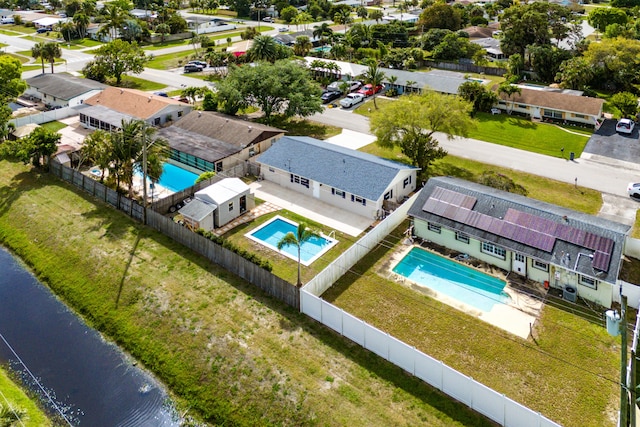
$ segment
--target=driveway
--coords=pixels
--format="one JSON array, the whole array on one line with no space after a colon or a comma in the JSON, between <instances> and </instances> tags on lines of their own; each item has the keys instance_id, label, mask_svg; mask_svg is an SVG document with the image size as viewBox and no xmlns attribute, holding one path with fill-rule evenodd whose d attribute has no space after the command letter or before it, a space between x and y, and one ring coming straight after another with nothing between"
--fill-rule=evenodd
<instances>
[{"instance_id":1,"label":"driveway","mask_svg":"<svg viewBox=\"0 0 640 427\"><path fill-rule=\"evenodd\" d=\"M623 134L615 131L616 120L606 119L599 129L592 135L586 145L582 157L589 158L598 159L598 157L606 157L620 161L636 164L640 158L639 126L636 126L631 134ZM605 164L608 159L601 159Z\"/></svg>"}]
</instances>

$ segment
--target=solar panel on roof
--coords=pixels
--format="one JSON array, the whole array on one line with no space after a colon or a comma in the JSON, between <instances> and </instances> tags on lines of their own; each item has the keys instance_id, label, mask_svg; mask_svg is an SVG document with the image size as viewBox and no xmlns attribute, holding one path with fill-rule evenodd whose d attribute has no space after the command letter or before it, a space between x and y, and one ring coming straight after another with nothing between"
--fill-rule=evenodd
<instances>
[{"instance_id":1,"label":"solar panel on roof","mask_svg":"<svg viewBox=\"0 0 640 427\"><path fill-rule=\"evenodd\" d=\"M600 236L596 235L593 233L587 232L585 235L583 246L590 249L595 250L596 250L599 242Z\"/></svg>"},{"instance_id":2,"label":"solar panel on roof","mask_svg":"<svg viewBox=\"0 0 640 427\"><path fill-rule=\"evenodd\" d=\"M477 228L479 228L486 231L491 223L492 217L488 216L489 215L480 214L479 220L477 226Z\"/></svg>"},{"instance_id":3,"label":"solar panel on roof","mask_svg":"<svg viewBox=\"0 0 640 427\"><path fill-rule=\"evenodd\" d=\"M613 245L614 247L614 241L609 238L605 238L600 241L600 244L597 250L603 252L608 253L612 253Z\"/></svg>"},{"instance_id":4,"label":"solar panel on roof","mask_svg":"<svg viewBox=\"0 0 640 427\"><path fill-rule=\"evenodd\" d=\"M597 251L594 255L592 262L593 268L603 271L607 272L609 267L611 256L611 254Z\"/></svg>"},{"instance_id":5,"label":"solar panel on roof","mask_svg":"<svg viewBox=\"0 0 640 427\"><path fill-rule=\"evenodd\" d=\"M468 218L470 217L471 211L467 209L458 209L453 219L458 222L465 224L467 224Z\"/></svg>"},{"instance_id":6,"label":"solar panel on roof","mask_svg":"<svg viewBox=\"0 0 640 427\"><path fill-rule=\"evenodd\" d=\"M423 211L428 212L432 212L432 211L434 207L438 202L438 201L432 198L429 198L424 204L422 208Z\"/></svg>"},{"instance_id":7,"label":"solar panel on roof","mask_svg":"<svg viewBox=\"0 0 640 427\"><path fill-rule=\"evenodd\" d=\"M477 199L477 198L470 196L466 196L464 200L461 204L460 206L467 209L473 209L476 203Z\"/></svg>"},{"instance_id":8,"label":"solar panel on roof","mask_svg":"<svg viewBox=\"0 0 640 427\"><path fill-rule=\"evenodd\" d=\"M502 236L502 232L503 224L506 224L501 219L497 218L492 218L492 219L487 229L487 231L488 231L494 234Z\"/></svg>"}]
</instances>

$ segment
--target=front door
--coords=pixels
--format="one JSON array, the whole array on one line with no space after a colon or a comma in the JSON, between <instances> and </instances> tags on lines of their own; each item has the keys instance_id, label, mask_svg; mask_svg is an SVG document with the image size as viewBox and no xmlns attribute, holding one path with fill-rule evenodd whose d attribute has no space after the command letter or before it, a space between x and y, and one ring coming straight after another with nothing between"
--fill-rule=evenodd
<instances>
[{"instance_id":1,"label":"front door","mask_svg":"<svg viewBox=\"0 0 640 427\"><path fill-rule=\"evenodd\" d=\"M523 254L515 253L514 251L513 256L512 271L513 271L523 276L526 276L526 258Z\"/></svg>"},{"instance_id":2,"label":"front door","mask_svg":"<svg viewBox=\"0 0 640 427\"><path fill-rule=\"evenodd\" d=\"M540 107L532 107L532 117L536 119L541 119L541 111Z\"/></svg>"},{"instance_id":3,"label":"front door","mask_svg":"<svg viewBox=\"0 0 640 427\"><path fill-rule=\"evenodd\" d=\"M240 197L239 202L239 211L240 213L244 213L246 210L246 195L244 195Z\"/></svg>"}]
</instances>

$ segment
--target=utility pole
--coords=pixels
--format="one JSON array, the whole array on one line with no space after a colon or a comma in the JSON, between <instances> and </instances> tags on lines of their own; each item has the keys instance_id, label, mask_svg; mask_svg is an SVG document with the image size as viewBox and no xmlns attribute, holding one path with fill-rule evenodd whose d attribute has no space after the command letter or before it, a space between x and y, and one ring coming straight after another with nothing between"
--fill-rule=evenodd
<instances>
[{"instance_id":1,"label":"utility pole","mask_svg":"<svg viewBox=\"0 0 640 427\"><path fill-rule=\"evenodd\" d=\"M627 299L626 295L621 295L621 302L622 306L621 311L620 331L621 337L621 352L620 387L621 387L620 394L620 427L627 427L628 425L629 404L627 384L627 338L627 324L626 319Z\"/></svg>"},{"instance_id":2,"label":"utility pole","mask_svg":"<svg viewBox=\"0 0 640 427\"><path fill-rule=\"evenodd\" d=\"M143 195L143 225L147 225L147 192L146 188L147 188L146 180L147 174L147 146L146 135L143 138Z\"/></svg>"}]
</instances>

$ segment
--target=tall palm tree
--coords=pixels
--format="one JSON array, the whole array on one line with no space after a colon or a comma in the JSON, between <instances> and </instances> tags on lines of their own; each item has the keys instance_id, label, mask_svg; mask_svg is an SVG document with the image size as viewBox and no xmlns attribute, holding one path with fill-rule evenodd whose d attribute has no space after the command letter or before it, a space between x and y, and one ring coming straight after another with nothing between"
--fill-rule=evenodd
<instances>
[{"instance_id":1,"label":"tall palm tree","mask_svg":"<svg viewBox=\"0 0 640 427\"><path fill-rule=\"evenodd\" d=\"M125 10L116 2L109 2L104 5L102 12L105 17L104 26L100 29L99 34L107 34L112 41L116 39L120 30L124 24L125 19L129 18L129 13Z\"/></svg>"},{"instance_id":2,"label":"tall palm tree","mask_svg":"<svg viewBox=\"0 0 640 427\"><path fill-rule=\"evenodd\" d=\"M43 42L39 42L34 45L33 45L31 50L31 54L34 59L40 59L41 61L42 67L42 71L43 75L45 73L44 62L45 58L44 53L44 49L45 43Z\"/></svg>"},{"instance_id":3,"label":"tall palm tree","mask_svg":"<svg viewBox=\"0 0 640 427\"><path fill-rule=\"evenodd\" d=\"M377 93L376 88L380 85L382 85L383 81L387 76L380 70L376 61L370 61L367 70L363 74L364 79L366 84L371 84L373 88L373 96L374 108L378 109L376 102L376 95Z\"/></svg>"},{"instance_id":4,"label":"tall palm tree","mask_svg":"<svg viewBox=\"0 0 640 427\"><path fill-rule=\"evenodd\" d=\"M345 32L347 29L349 24L353 22L353 17L352 19L350 10L344 9L340 9L339 12L334 15L333 19L335 23L339 24L343 24L345 27Z\"/></svg>"},{"instance_id":5,"label":"tall palm tree","mask_svg":"<svg viewBox=\"0 0 640 427\"><path fill-rule=\"evenodd\" d=\"M308 36L298 36L293 47L294 53L299 56L306 56L309 52L313 46Z\"/></svg>"},{"instance_id":6,"label":"tall palm tree","mask_svg":"<svg viewBox=\"0 0 640 427\"><path fill-rule=\"evenodd\" d=\"M86 34L87 28L90 22L90 18L86 14L82 12L77 12L73 17L73 23L75 24L76 30L78 34L81 39L85 38Z\"/></svg>"},{"instance_id":7,"label":"tall palm tree","mask_svg":"<svg viewBox=\"0 0 640 427\"><path fill-rule=\"evenodd\" d=\"M273 37L266 35L259 35L254 38L252 45L248 50L247 53L252 61L265 61L274 62L277 58L278 50L276 42Z\"/></svg>"},{"instance_id":8,"label":"tall palm tree","mask_svg":"<svg viewBox=\"0 0 640 427\"><path fill-rule=\"evenodd\" d=\"M281 250L284 246L293 245L297 247L298 266L297 277L297 285L299 288L302 284L301 279L301 246L312 238L315 237L319 237L318 233L307 228L307 224L303 222L298 225L295 235L293 232L289 232L278 241L277 246L278 250Z\"/></svg>"},{"instance_id":9,"label":"tall palm tree","mask_svg":"<svg viewBox=\"0 0 640 427\"><path fill-rule=\"evenodd\" d=\"M314 38L320 39L322 46L326 45L327 38L330 38L333 33L333 31L330 27L328 23L325 22L318 26L314 26L314 29L312 34Z\"/></svg>"},{"instance_id":10,"label":"tall palm tree","mask_svg":"<svg viewBox=\"0 0 640 427\"><path fill-rule=\"evenodd\" d=\"M54 64L57 58L59 58L63 55L59 44L55 42L48 42L43 47L43 55L46 60L51 63L51 73L54 73Z\"/></svg>"},{"instance_id":11,"label":"tall palm tree","mask_svg":"<svg viewBox=\"0 0 640 427\"><path fill-rule=\"evenodd\" d=\"M511 108L506 108L509 115L513 110L514 103L512 99L512 95L516 93L521 94L521 89L517 86L511 84L507 82L504 82L499 85L498 90L499 94L506 94L507 99L511 101Z\"/></svg>"}]
</instances>

